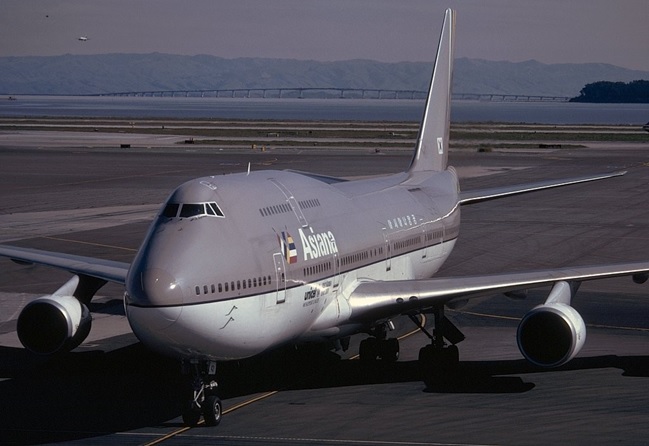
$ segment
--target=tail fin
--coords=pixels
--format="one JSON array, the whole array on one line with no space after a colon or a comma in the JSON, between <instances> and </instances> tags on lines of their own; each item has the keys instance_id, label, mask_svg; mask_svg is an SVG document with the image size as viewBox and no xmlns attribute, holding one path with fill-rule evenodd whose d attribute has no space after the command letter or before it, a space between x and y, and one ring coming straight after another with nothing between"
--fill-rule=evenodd
<instances>
[{"instance_id":1,"label":"tail fin","mask_svg":"<svg viewBox=\"0 0 649 446\"><path fill-rule=\"evenodd\" d=\"M447 9L444 20L424 113L421 124L417 141L415 153L408 172L427 171L441 171L446 169L448 156L451 89L454 47L455 13L452 9Z\"/></svg>"}]
</instances>

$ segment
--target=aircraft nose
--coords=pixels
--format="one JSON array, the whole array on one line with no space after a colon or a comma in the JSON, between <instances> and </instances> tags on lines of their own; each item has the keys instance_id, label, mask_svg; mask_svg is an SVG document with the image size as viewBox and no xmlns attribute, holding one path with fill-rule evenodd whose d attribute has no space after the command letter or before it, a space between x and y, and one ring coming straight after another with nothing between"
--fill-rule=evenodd
<instances>
[{"instance_id":1,"label":"aircraft nose","mask_svg":"<svg viewBox=\"0 0 649 446\"><path fill-rule=\"evenodd\" d=\"M154 268L143 271L141 280L143 288L146 292L152 305L173 305L182 304L184 300L182 289L175 277L163 269L157 268Z\"/></svg>"},{"instance_id":2,"label":"aircraft nose","mask_svg":"<svg viewBox=\"0 0 649 446\"><path fill-rule=\"evenodd\" d=\"M130 275L128 280L127 289L126 302L128 306L151 309L155 309L158 311L146 311L150 315L155 313L155 319L148 322L150 328L157 329L162 329L174 323L180 315L184 298L182 288L174 276L163 269L159 268L148 268Z\"/></svg>"}]
</instances>

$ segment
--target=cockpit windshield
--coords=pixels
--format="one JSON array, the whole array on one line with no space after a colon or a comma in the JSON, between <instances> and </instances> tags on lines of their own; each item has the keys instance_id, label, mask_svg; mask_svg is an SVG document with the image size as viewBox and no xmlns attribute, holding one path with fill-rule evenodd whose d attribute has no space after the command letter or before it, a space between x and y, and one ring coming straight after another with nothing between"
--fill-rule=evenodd
<instances>
[{"instance_id":1,"label":"cockpit windshield","mask_svg":"<svg viewBox=\"0 0 649 446\"><path fill-rule=\"evenodd\" d=\"M185 218L200 217L204 216L224 218L224 214L216 202L208 202L204 203L167 203L160 215L167 218Z\"/></svg>"},{"instance_id":2,"label":"cockpit windshield","mask_svg":"<svg viewBox=\"0 0 649 446\"><path fill-rule=\"evenodd\" d=\"M188 218L205 214L205 205L201 203L202 204L188 204L186 203L182 205L179 215L180 218Z\"/></svg>"}]
</instances>

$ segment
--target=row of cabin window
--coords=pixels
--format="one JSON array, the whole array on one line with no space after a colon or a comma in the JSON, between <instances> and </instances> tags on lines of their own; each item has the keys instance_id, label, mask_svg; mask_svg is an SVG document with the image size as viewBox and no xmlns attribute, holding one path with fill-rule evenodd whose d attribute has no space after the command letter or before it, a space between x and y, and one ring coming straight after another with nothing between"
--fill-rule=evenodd
<instances>
[{"instance_id":1,"label":"row of cabin window","mask_svg":"<svg viewBox=\"0 0 649 446\"><path fill-rule=\"evenodd\" d=\"M383 253L383 249L381 246L380 248L361 252L345 256L338 260L338 266L344 266L374 257ZM330 264L327 262L322 264L312 266L304 269L305 276L321 273L331 268ZM397 250L401 249L421 243L421 238L418 236L406 240L394 243L394 249ZM432 234L426 234L426 240L432 240L433 237L441 237L441 230Z\"/></svg>"},{"instance_id":2,"label":"row of cabin window","mask_svg":"<svg viewBox=\"0 0 649 446\"><path fill-rule=\"evenodd\" d=\"M442 237L443 233L442 231L436 231L432 233L426 233L425 237L426 241L430 241L439 239Z\"/></svg>"},{"instance_id":3,"label":"row of cabin window","mask_svg":"<svg viewBox=\"0 0 649 446\"><path fill-rule=\"evenodd\" d=\"M383 253L383 248L376 248L365 251L349 255L342 257L339 261L339 266L344 266L374 257Z\"/></svg>"},{"instance_id":4,"label":"row of cabin window","mask_svg":"<svg viewBox=\"0 0 649 446\"><path fill-rule=\"evenodd\" d=\"M283 204L275 205L258 209L263 217L267 216L274 215L293 211L289 204L284 203Z\"/></svg>"},{"instance_id":5,"label":"row of cabin window","mask_svg":"<svg viewBox=\"0 0 649 446\"><path fill-rule=\"evenodd\" d=\"M304 268L304 275L307 276L323 273L332 269L332 265L331 262L325 262L323 263Z\"/></svg>"},{"instance_id":6,"label":"row of cabin window","mask_svg":"<svg viewBox=\"0 0 649 446\"><path fill-rule=\"evenodd\" d=\"M233 281L229 282L219 283L218 288L219 293L250 288L269 285L271 284L271 276L263 276L263 277ZM209 285L203 285L203 294L214 293L217 291L217 286L214 284ZM195 289L196 296L201 294L201 287L197 285Z\"/></svg>"},{"instance_id":7,"label":"row of cabin window","mask_svg":"<svg viewBox=\"0 0 649 446\"><path fill-rule=\"evenodd\" d=\"M394 249L397 250L405 248L411 246L417 245L421 243L421 239L418 235L417 237L412 237L412 238L397 242L394 243Z\"/></svg>"},{"instance_id":8,"label":"row of cabin window","mask_svg":"<svg viewBox=\"0 0 649 446\"><path fill-rule=\"evenodd\" d=\"M275 215L277 214L291 212L292 210L291 206L286 203L277 205L269 206L259 209L261 215L265 217L266 216ZM316 207L321 205L318 199L310 199L308 200L303 200L298 203L302 209Z\"/></svg>"},{"instance_id":9,"label":"row of cabin window","mask_svg":"<svg viewBox=\"0 0 649 446\"><path fill-rule=\"evenodd\" d=\"M318 199L311 199L307 200L303 200L298 202L299 206L304 209L306 208L310 208L317 207L321 205Z\"/></svg>"}]
</instances>

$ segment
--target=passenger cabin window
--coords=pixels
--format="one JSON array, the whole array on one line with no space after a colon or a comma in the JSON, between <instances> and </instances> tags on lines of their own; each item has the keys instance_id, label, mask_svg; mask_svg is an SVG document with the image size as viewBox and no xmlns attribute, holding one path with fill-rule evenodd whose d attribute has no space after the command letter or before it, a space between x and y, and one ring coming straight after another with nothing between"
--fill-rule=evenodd
<instances>
[{"instance_id":1,"label":"passenger cabin window","mask_svg":"<svg viewBox=\"0 0 649 446\"><path fill-rule=\"evenodd\" d=\"M160 215L167 218L188 218L204 216L209 216L213 217L224 218L224 214L216 202L209 202L205 203L167 203Z\"/></svg>"}]
</instances>

